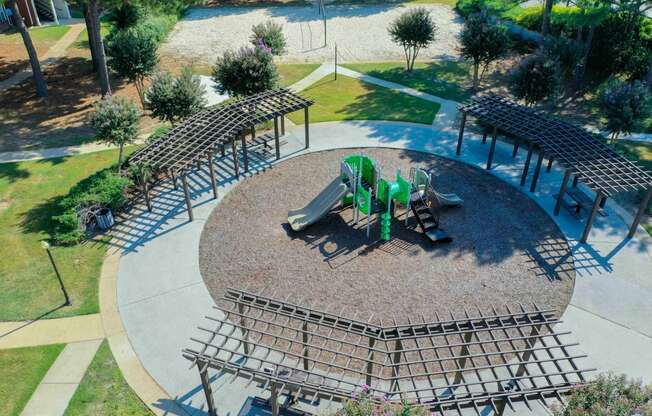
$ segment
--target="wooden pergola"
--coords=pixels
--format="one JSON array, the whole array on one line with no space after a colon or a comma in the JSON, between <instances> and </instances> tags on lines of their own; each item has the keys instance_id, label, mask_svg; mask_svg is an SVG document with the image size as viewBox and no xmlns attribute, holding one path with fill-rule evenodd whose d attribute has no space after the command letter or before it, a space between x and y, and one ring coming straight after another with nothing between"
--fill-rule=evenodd
<instances>
[{"instance_id":1,"label":"wooden pergola","mask_svg":"<svg viewBox=\"0 0 652 416\"><path fill-rule=\"evenodd\" d=\"M643 190L645 194L629 231L628 238L633 237L652 195L652 176L645 170L626 158L582 128L527 107L519 105L495 94L489 94L484 96L473 98L471 102L458 108L462 116L456 152L459 157L461 151L467 115L473 116L485 126L482 142L484 145L490 128L492 133L486 169L491 169L498 134L502 133L514 139L513 158L517 153L521 142L528 143L528 150L520 184L525 185L534 151L537 150L538 156L529 191L534 192L540 175L544 157L548 159L547 171L550 171L553 161L557 161L563 167L565 172L553 214L558 215L572 175L574 188L580 180L596 193L580 242L586 242L597 213L604 206L606 199L618 193Z\"/></svg>"},{"instance_id":2,"label":"wooden pergola","mask_svg":"<svg viewBox=\"0 0 652 416\"><path fill-rule=\"evenodd\" d=\"M236 178L241 174L238 161L237 142L240 141L245 172L249 172L247 135L251 135L249 145L267 145L267 137L256 137L256 126L266 121L273 120L274 128L274 143L276 160L280 159L280 147L279 124L281 135L285 134L285 115L303 109L305 120L305 147L309 149L309 108L314 102L286 89L276 89L249 96L224 106L214 107L193 115L161 137L137 152L130 159L130 164L141 164L149 166L159 172L165 172L172 177L175 187L177 186L177 178L181 178L189 219L194 220L186 175L195 167L199 168L204 161L208 164L214 198L218 197L215 169L213 158L219 150L224 157L226 147L231 146ZM143 192L150 211L149 193L145 182Z\"/></svg>"},{"instance_id":3,"label":"wooden pergola","mask_svg":"<svg viewBox=\"0 0 652 416\"><path fill-rule=\"evenodd\" d=\"M363 389L375 401L399 405L404 401L446 414L453 413L461 415L468 410L480 416L487 405L499 416L508 405L514 411L516 402L531 408L535 401L549 406L549 400L562 400L563 393L586 382L585 373L595 370L582 368L577 362L587 356L571 352L578 344L564 341L570 332L555 330L559 322L553 311L519 305L463 312L456 315L410 318L404 321L380 322L347 318L341 313L335 314L271 297L231 288L225 291L217 317L207 317L207 325L198 328L207 335L204 339L192 338L195 347L185 349L182 355L198 368L210 415L215 416L217 412L207 370L212 369L231 376L230 382L243 378L249 387L252 383L272 392L270 403L273 416L279 415L279 395L285 395L290 403L300 399L313 405L322 399L339 402L353 398Z\"/></svg>"}]
</instances>

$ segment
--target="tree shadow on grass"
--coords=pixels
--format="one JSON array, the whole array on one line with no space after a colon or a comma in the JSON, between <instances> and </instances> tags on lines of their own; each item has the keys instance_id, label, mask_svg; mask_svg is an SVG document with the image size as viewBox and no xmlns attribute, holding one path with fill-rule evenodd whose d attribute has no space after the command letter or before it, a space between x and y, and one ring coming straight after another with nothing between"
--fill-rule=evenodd
<instances>
[{"instance_id":1,"label":"tree shadow on grass","mask_svg":"<svg viewBox=\"0 0 652 416\"><path fill-rule=\"evenodd\" d=\"M10 163L6 163L0 164L0 179L7 179L11 183L17 180L22 179L26 179L31 175L27 169L21 167L19 162L12 162Z\"/></svg>"}]
</instances>

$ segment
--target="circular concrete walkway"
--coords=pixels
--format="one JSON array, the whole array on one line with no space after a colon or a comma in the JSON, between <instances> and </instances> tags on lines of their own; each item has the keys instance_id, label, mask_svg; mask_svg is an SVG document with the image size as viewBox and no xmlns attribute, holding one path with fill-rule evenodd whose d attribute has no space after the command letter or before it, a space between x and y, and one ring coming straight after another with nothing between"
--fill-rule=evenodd
<instances>
[{"instance_id":1,"label":"circular concrete walkway","mask_svg":"<svg viewBox=\"0 0 652 416\"><path fill-rule=\"evenodd\" d=\"M206 220L218 201L212 199L207 171L191 176L195 222L187 222L182 193L167 185L154 200L154 212L137 211L127 223L121 225L114 240L123 252L119 265L117 288L117 306L130 343L141 363L154 380L190 414L204 414L204 400L197 373L181 355L181 350L191 345L190 338L203 336L197 328L208 314L214 315L213 302L200 275L198 254L200 235ZM640 227L634 239L625 240L628 226L621 218L625 211L610 200L606 207L609 217L597 217L588 245L577 242L584 225L564 212L553 218L568 240L572 250L577 274L575 288L570 304L562 317L562 330L570 330L590 359L584 365L604 371L620 372L647 382L652 381L652 264L651 260L652 240ZM454 157L456 133L438 131L429 126L402 123L365 121L320 123L311 126L311 151L352 147L386 147L427 152L481 167L485 165L488 146L481 145L479 137L467 134L461 158ZM552 216L554 201L552 197L563 177L559 169L542 174L537 192L531 193L518 185L526 152L512 159L511 146L498 142L492 174L525 193ZM261 393L253 386L246 387L216 374L211 378L220 415L237 415L247 396ZM302 154L303 126L297 126L284 139L283 158ZM218 159L221 198L235 182L227 160ZM266 160L253 158L249 160L252 170L269 168L273 165ZM169 408L164 397L157 403L148 403L154 407ZM542 408L534 413L545 414Z\"/></svg>"}]
</instances>

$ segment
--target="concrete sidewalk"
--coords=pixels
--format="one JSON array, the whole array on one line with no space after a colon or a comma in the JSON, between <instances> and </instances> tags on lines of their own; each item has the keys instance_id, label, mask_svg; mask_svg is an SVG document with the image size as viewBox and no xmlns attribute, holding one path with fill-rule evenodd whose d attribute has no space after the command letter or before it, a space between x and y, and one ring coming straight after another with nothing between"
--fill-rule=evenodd
<instances>
[{"instance_id":1,"label":"concrete sidewalk","mask_svg":"<svg viewBox=\"0 0 652 416\"><path fill-rule=\"evenodd\" d=\"M66 318L50 319L43 319L35 321L7 322L0 322L0 349L15 348L50 344L69 343L83 341L103 339L104 335L100 314L93 314L89 315L83 315Z\"/></svg>"}]
</instances>

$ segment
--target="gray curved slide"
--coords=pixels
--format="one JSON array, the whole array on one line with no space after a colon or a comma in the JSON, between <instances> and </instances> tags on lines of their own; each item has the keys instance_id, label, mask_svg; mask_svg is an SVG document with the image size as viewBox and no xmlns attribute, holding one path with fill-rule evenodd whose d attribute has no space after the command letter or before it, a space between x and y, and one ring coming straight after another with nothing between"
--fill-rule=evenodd
<instances>
[{"instance_id":1,"label":"gray curved slide","mask_svg":"<svg viewBox=\"0 0 652 416\"><path fill-rule=\"evenodd\" d=\"M309 203L303 209L292 210L288 212L288 221L293 231L300 231L319 220L324 216L345 196L348 191L348 187L338 177L333 181Z\"/></svg>"}]
</instances>

